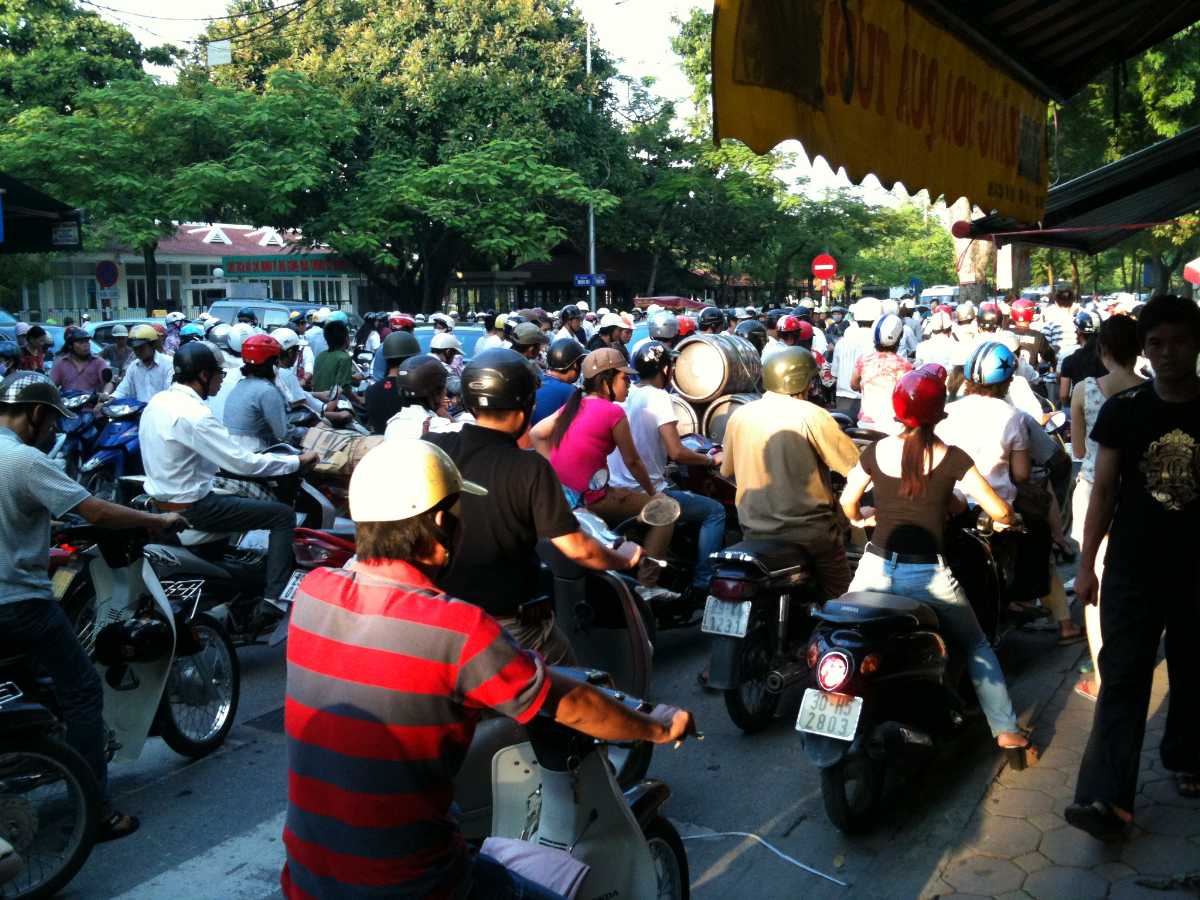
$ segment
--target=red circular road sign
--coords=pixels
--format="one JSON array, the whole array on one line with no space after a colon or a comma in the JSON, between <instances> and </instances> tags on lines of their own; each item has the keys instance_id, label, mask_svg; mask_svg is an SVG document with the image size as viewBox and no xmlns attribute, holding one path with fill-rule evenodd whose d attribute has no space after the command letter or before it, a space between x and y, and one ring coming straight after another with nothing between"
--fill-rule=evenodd
<instances>
[{"instance_id":1,"label":"red circular road sign","mask_svg":"<svg viewBox=\"0 0 1200 900\"><path fill-rule=\"evenodd\" d=\"M119 271L117 266L112 260L103 260L96 265L95 272L95 276L101 288L110 288L117 284L119 277Z\"/></svg>"},{"instance_id":2,"label":"red circular road sign","mask_svg":"<svg viewBox=\"0 0 1200 900\"><path fill-rule=\"evenodd\" d=\"M812 272L815 277L825 279L831 279L835 277L837 272L837 262L834 257L828 254L820 254L812 260Z\"/></svg>"}]
</instances>

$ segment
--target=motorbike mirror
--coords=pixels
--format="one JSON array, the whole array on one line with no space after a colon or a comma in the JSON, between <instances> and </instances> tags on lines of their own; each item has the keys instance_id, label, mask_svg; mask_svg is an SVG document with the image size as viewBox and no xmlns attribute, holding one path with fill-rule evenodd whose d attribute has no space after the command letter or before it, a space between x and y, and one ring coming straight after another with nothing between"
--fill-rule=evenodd
<instances>
[{"instance_id":1,"label":"motorbike mirror","mask_svg":"<svg viewBox=\"0 0 1200 900\"><path fill-rule=\"evenodd\" d=\"M373 361L373 354L366 352L362 352L357 355L357 362L361 365L370 365Z\"/></svg>"},{"instance_id":2,"label":"motorbike mirror","mask_svg":"<svg viewBox=\"0 0 1200 900\"><path fill-rule=\"evenodd\" d=\"M605 522L600 517L581 508L578 508L572 511L580 526L581 531L604 545L611 547L620 540L617 534L611 531Z\"/></svg>"},{"instance_id":3,"label":"motorbike mirror","mask_svg":"<svg viewBox=\"0 0 1200 900\"><path fill-rule=\"evenodd\" d=\"M609 482L609 474L607 469L598 469L590 478L588 484L588 490L593 492L602 490L606 488Z\"/></svg>"},{"instance_id":4,"label":"motorbike mirror","mask_svg":"<svg viewBox=\"0 0 1200 900\"><path fill-rule=\"evenodd\" d=\"M658 494L649 500L639 513L637 517L640 522L652 527L663 527L673 524L679 517L681 513L680 504L674 499L664 494Z\"/></svg>"},{"instance_id":5,"label":"motorbike mirror","mask_svg":"<svg viewBox=\"0 0 1200 900\"><path fill-rule=\"evenodd\" d=\"M1045 418L1044 427L1047 432L1053 433L1061 429L1067 423L1067 417L1065 411L1059 410L1048 414Z\"/></svg>"}]
</instances>

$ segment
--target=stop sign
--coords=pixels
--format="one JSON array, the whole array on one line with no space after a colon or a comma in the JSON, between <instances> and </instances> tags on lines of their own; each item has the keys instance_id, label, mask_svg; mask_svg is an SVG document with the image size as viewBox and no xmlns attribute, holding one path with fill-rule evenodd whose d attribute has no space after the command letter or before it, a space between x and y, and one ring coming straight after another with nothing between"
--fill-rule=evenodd
<instances>
[{"instance_id":1,"label":"stop sign","mask_svg":"<svg viewBox=\"0 0 1200 900\"><path fill-rule=\"evenodd\" d=\"M835 277L837 272L837 263L834 257L828 254L820 254L812 260L812 272L815 277L825 279L831 279Z\"/></svg>"}]
</instances>

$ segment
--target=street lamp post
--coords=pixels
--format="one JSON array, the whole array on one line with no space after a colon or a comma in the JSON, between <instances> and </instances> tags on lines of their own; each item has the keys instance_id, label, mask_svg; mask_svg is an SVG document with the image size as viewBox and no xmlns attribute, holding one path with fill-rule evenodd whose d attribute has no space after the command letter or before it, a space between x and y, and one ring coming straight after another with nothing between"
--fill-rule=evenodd
<instances>
[{"instance_id":1,"label":"street lamp post","mask_svg":"<svg viewBox=\"0 0 1200 900\"><path fill-rule=\"evenodd\" d=\"M589 289L589 305L592 312L597 309L595 280L596 268L595 227L594 205L589 201L588 210L588 231L589 265L590 284ZM589 22L587 26L586 49L586 74L590 80L592 72L592 28ZM593 103L590 84L587 104L589 115L593 114Z\"/></svg>"}]
</instances>

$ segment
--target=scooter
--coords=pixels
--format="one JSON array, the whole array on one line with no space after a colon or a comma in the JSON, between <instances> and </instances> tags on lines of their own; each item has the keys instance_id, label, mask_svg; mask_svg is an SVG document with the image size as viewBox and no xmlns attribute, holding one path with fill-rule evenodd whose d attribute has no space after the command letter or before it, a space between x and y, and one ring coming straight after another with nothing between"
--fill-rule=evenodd
<instances>
[{"instance_id":1,"label":"scooter","mask_svg":"<svg viewBox=\"0 0 1200 900\"><path fill-rule=\"evenodd\" d=\"M95 451L79 466L79 476L82 484L96 497L112 502L118 502L120 492L118 481L121 477L143 474L138 431L141 416L146 404L133 399L113 399L100 407L101 414L108 420L95 443Z\"/></svg>"},{"instance_id":2,"label":"scooter","mask_svg":"<svg viewBox=\"0 0 1200 900\"><path fill-rule=\"evenodd\" d=\"M94 846L101 818L101 794L92 771L79 753L64 742L62 724L48 708L29 699L14 682L0 682L0 809L4 810L0 836L0 897L22 900L51 896L66 886L86 862Z\"/></svg>"},{"instance_id":3,"label":"scooter","mask_svg":"<svg viewBox=\"0 0 1200 900\"><path fill-rule=\"evenodd\" d=\"M100 433L100 424L93 409L96 397L94 392L67 390L62 393L62 406L74 414L74 418L64 418L61 423L54 447L47 455L52 461L60 462L66 474L73 479L78 478L81 462L91 454Z\"/></svg>"}]
</instances>

